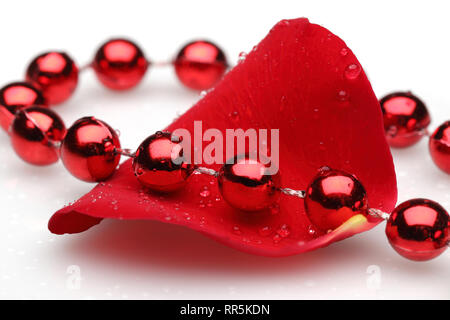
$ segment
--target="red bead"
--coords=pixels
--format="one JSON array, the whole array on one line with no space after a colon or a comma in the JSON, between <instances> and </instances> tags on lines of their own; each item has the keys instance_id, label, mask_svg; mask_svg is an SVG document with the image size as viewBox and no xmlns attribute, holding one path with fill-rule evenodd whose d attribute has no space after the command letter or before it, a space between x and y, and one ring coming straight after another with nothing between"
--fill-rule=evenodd
<instances>
[{"instance_id":1,"label":"red bead","mask_svg":"<svg viewBox=\"0 0 450 320\"><path fill-rule=\"evenodd\" d=\"M342 171L323 167L316 176L306 190L305 201L305 210L312 224L319 229L325 232L336 229L349 219L358 214L367 215L368 203L366 191L361 183L355 176Z\"/></svg>"},{"instance_id":2,"label":"red bead","mask_svg":"<svg viewBox=\"0 0 450 320\"><path fill-rule=\"evenodd\" d=\"M0 125L4 130L8 131L17 110L34 105L41 106L46 106L46 102L41 92L32 85L25 82L15 82L7 85L0 89Z\"/></svg>"},{"instance_id":3,"label":"red bead","mask_svg":"<svg viewBox=\"0 0 450 320\"><path fill-rule=\"evenodd\" d=\"M419 261L423 261L432 259L438 256L446 249L449 239L449 229L450 227L449 216L445 209L437 203L433 201L424 199L413 199L402 203L396 207L390 216L386 226L386 234L391 245L399 254L408 259Z\"/></svg>"},{"instance_id":4,"label":"red bead","mask_svg":"<svg viewBox=\"0 0 450 320\"><path fill-rule=\"evenodd\" d=\"M431 155L434 162L440 169L449 174L450 174L450 121L446 121L440 126L439 126L431 136L429 140L429 150Z\"/></svg>"},{"instance_id":5,"label":"red bead","mask_svg":"<svg viewBox=\"0 0 450 320\"><path fill-rule=\"evenodd\" d=\"M174 191L183 187L194 169L192 165L185 162L183 156L183 149L179 143L180 139L167 132L157 132L143 141L137 150L133 163L134 173L140 183L145 187L153 191L168 192Z\"/></svg>"},{"instance_id":6,"label":"red bead","mask_svg":"<svg viewBox=\"0 0 450 320\"><path fill-rule=\"evenodd\" d=\"M13 148L18 155L26 162L36 165L48 165L58 161L59 155L58 144L64 137L66 130L63 120L53 111L47 108L34 106L23 109L20 109L16 114L10 130L10 137Z\"/></svg>"},{"instance_id":7,"label":"red bead","mask_svg":"<svg viewBox=\"0 0 450 320\"><path fill-rule=\"evenodd\" d=\"M92 66L99 80L107 87L114 90L124 90L129 89L137 85L142 79L146 72L149 63L145 58L141 49L134 43L128 40L122 39L113 39L108 41L99 48L95 56Z\"/></svg>"},{"instance_id":8,"label":"red bead","mask_svg":"<svg viewBox=\"0 0 450 320\"><path fill-rule=\"evenodd\" d=\"M387 140L390 146L400 148L407 147L416 143L423 137L430 122L430 117L427 109L425 105L420 99L409 92L398 92L385 96L380 100L381 108L383 113L384 125Z\"/></svg>"},{"instance_id":9,"label":"red bead","mask_svg":"<svg viewBox=\"0 0 450 320\"><path fill-rule=\"evenodd\" d=\"M30 64L26 73L26 79L36 87L41 90L48 103L52 105L61 103L69 98L76 88L78 81L78 69L74 62L67 54L60 52L50 52L37 56Z\"/></svg>"},{"instance_id":10,"label":"red bead","mask_svg":"<svg viewBox=\"0 0 450 320\"><path fill-rule=\"evenodd\" d=\"M234 157L233 162L229 161L219 170L218 181L219 189L225 201L233 207L240 210L247 211L259 211L270 207L276 203L280 195L279 189L281 185L281 180L279 172L273 175L268 175L268 169L271 164L265 164L247 155L243 155Z\"/></svg>"},{"instance_id":11,"label":"red bead","mask_svg":"<svg viewBox=\"0 0 450 320\"><path fill-rule=\"evenodd\" d=\"M221 49L213 43L206 41L193 41L182 48L178 54L174 62L175 69L178 79L186 86L195 90L205 90L214 86L222 77L228 66L225 55Z\"/></svg>"},{"instance_id":12,"label":"red bead","mask_svg":"<svg viewBox=\"0 0 450 320\"><path fill-rule=\"evenodd\" d=\"M120 155L116 150L120 148L120 142L117 133L106 123L93 117L85 117L78 120L68 129L67 134L61 146L61 158L64 165L71 174L79 179L89 182L96 182L105 180L114 173L120 159Z\"/></svg>"}]
</instances>

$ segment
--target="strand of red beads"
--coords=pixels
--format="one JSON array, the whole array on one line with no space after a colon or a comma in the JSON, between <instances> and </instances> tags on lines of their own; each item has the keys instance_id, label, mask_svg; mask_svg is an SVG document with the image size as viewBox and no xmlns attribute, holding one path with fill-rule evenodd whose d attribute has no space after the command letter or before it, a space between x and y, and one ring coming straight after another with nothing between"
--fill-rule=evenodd
<instances>
[{"instance_id":1,"label":"strand of red beads","mask_svg":"<svg viewBox=\"0 0 450 320\"><path fill-rule=\"evenodd\" d=\"M166 132L158 132L142 142L136 152L121 147L116 131L104 122L93 117L85 117L78 120L67 130L61 117L47 107L65 101L71 96L78 83L79 68L67 54L60 52L48 52L36 57L27 68L26 81L11 83L0 90L0 125L9 132L13 148L23 160L36 165L47 165L55 162L60 158L69 172L79 179L90 182L103 181L113 174L122 155L133 158L134 174L143 186L154 191L170 192L182 188L194 172L216 176L222 197L232 206L243 211L260 211L273 206L279 199L281 193L304 199L305 211L312 223L318 228L326 232L337 228L357 213L369 217L388 220L385 232L391 244L398 253L411 260L429 260L441 254L449 244L449 215L438 203L424 199L413 199L399 205L390 215L374 208L369 208L366 190L355 176L342 171L323 167L305 191L281 187L280 173L269 174L267 165L248 155L239 155L222 167L220 171L194 166L186 162L178 138ZM127 90L137 85L142 79L151 63L136 44L126 39L113 39L102 45L98 50L92 63L87 66L93 68L99 80L107 87L114 90ZM425 133L430 119L424 104L410 93L395 93L380 100L385 120L385 125L388 142L393 146L402 147L416 143ZM228 66L224 54L216 45L206 41L194 41L183 47L172 63L179 80L190 89L203 90L210 88L221 78ZM445 122L430 138L430 151L437 165L450 174L450 122Z\"/></svg>"},{"instance_id":2,"label":"strand of red beads","mask_svg":"<svg viewBox=\"0 0 450 320\"><path fill-rule=\"evenodd\" d=\"M429 136L429 152L435 164L443 171L450 175L450 121L445 121L430 135L427 130L431 120L428 110L424 102L419 98L410 92L395 92L380 99L380 103L383 114L385 132L388 143L393 147L398 148L403 148L411 146L417 143L425 136Z\"/></svg>"},{"instance_id":3,"label":"strand of red beads","mask_svg":"<svg viewBox=\"0 0 450 320\"><path fill-rule=\"evenodd\" d=\"M120 159L120 143L116 132L104 122L93 117L80 118L67 130L63 121L49 106L59 104L67 100L77 87L80 70L70 56L63 52L52 51L41 54L32 60L26 71L26 82L13 82L0 89L0 126L10 134L13 149L26 162L36 165L49 165L61 159L66 167L73 175L82 180L92 182L104 180L112 174ZM113 39L104 43L97 51L92 62L82 69L92 68L100 82L108 88L114 90L128 90L139 84L148 68L154 64L148 60L138 45L128 39ZM224 53L218 46L208 41L198 40L186 44L171 62L178 78L183 85L196 90L206 90L218 82L228 68L228 64Z\"/></svg>"},{"instance_id":4,"label":"strand of red beads","mask_svg":"<svg viewBox=\"0 0 450 320\"><path fill-rule=\"evenodd\" d=\"M354 216L359 214L372 218L387 220L386 234L391 245L400 254L408 259L420 261L429 260L443 253L449 244L449 234L450 224L449 215L444 208L434 201L423 199L412 199L397 206L391 214L369 207L367 194L364 187L354 175L327 167L320 168L318 174L304 191L281 187L280 172L273 175L269 174L269 164L266 164L247 154L236 156L232 161L228 161L218 172L208 168L194 166L185 161L179 139L168 132L158 132L148 138L140 145L133 158L133 167L134 173L140 183L150 190L168 192L178 190L184 186L192 173L208 174L217 178L220 193L228 204L241 211L260 211L272 207L278 200L281 193L304 199L305 211L313 225L325 232L333 231Z\"/></svg>"}]
</instances>

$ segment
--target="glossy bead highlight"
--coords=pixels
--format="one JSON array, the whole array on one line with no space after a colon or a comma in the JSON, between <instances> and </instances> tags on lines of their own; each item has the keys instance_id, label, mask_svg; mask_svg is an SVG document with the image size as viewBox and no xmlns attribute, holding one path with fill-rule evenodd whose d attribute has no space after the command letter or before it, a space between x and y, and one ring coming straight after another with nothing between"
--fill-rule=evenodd
<instances>
[{"instance_id":1,"label":"glossy bead highlight","mask_svg":"<svg viewBox=\"0 0 450 320\"><path fill-rule=\"evenodd\" d=\"M26 72L26 80L31 83L37 88L41 90L45 98L50 105L54 105L59 104L67 100L73 94L78 82L78 69L74 62L66 53L60 52L47 52L36 57L30 64Z\"/></svg>"},{"instance_id":2,"label":"glossy bead highlight","mask_svg":"<svg viewBox=\"0 0 450 320\"><path fill-rule=\"evenodd\" d=\"M19 110L31 106L46 106L47 104L41 92L31 84L24 82L13 82L0 89L0 126L7 132L14 118L14 114Z\"/></svg>"},{"instance_id":3,"label":"glossy bead highlight","mask_svg":"<svg viewBox=\"0 0 450 320\"><path fill-rule=\"evenodd\" d=\"M223 198L228 204L237 209L245 211L257 211L269 208L276 203L280 195L281 178L279 172L273 175L269 174L269 170L270 164L265 164L248 155L241 155L235 157L231 163L227 163L219 170L218 181L219 189Z\"/></svg>"},{"instance_id":4,"label":"glossy bead highlight","mask_svg":"<svg viewBox=\"0 0 450 320\"><path fill-rule=\"evenodd\" d=\"M182 147L179 143L181 140L168 132L157 132L143 141L137 150L133 163L134 174L142 185L150 190L164 192L171 192L182 188L192 173L194 168L193 165L186 163L183 157L183 151Z\"/></svg>"},{"instance_id":5,"label":"glossy bead highlight","mask_svg":"<svg viewBox=\"0 0 450 320\"><path fill-rule=\"evenodd\" d=\"M436 129L434 133L430 136L429 143L429 150L432 158L434 162L440 169L450 175L450 121L446 121L440 126Z\"/></svg>"},{"instance_id":6,"label":"glossy bead highlight","mask_svg":"<svg viewBox=\"0 0 450 320\"><path fill-rule=\"evenodd\" d=\"M10 130L10 137L13 148L18 155L25 161L34 165L49 165L59 160L59 143L65 137L66 129L63 120L53 111L47 108L33 106L24 109L20 109L16 114Z\"/></svg>"},{"instance_id":7,"label":"glossy bead highlight","mask_svg":"<svg viewBox=\"0 0 450 320\"><path fill-rule=\"evenodd\" d=\"M380 101L381 108L383 113L384 125L387 140L390 146L401 148L410 146L418 142L426 133L426 129L430 123L430 117L427 109L424 103L416 96L409 92L396 92L383 97Z\"/></svg>"},{"instance_id":8,"label":"glossy bead highlight","mask_svg":"<svg viewBox=\"0 0 450 320\"><path fill-rule=\"evenodd\" d=\"M184 46L177 55L175 61L173 62L178 79L187 87L196 90L205 90L214 86L223 76L228 66L224 52L216 45L210 42L200 40L191 42Z\"/></svg>"},{"instance_id":9,"label":"glossy bead highlight","mask_svg":"<svg viewBox=\"0 0 450 320\"><path fill-rule=\"evenodd\" d=\"M413 199L405 202L396 207L390 216L386 226L386 234L391 245L399 254L408 259L418 261L424 261L432 259L438 256L446 250L449 239L449 216L445 209L437 203L433 201L425 199Z\"/></svg>"},{"instance_id":10,"label":"glossy bead highlight","mask_svg":"<svg viewBox=\"0 0 450 320\"><path fill-rule=\"evenodd\" d=\"M114 90L127 90L137 85L142 79L145 74L149 64L145 58L141 49L134 43L125 39L112 39L103 44L98 50L93 61L92 66L99 80L107 87Z\"/></svg>"},{"instance_id":11,"label":"glossy bead highlight","mask_svg":"<svg viewBox=\"0 0 450 320\"><path fill-rule=\"evenodd\" d=\"M115 150L120 149L120 142L117 133L106 123L93 117L85 117L78 120L69 128L61 146L61 158L64 165L71 174L81 180L88 182L97 182L105 180L111 176L115 171L120 159L120 154Z\"/></svg>"},{"instance_id":12,"label":"glossy bead highlight","mask_svg":"<svg viewBox=\"0 0 450 320\"><path fill-rule=\"evenodd\" d=\"M324 232L336 229L352 217L358 214L367 215L368 203L367 195L363 186L356 177L343 171L331 169L323 166L306 190L305 200L305 211L313 225Z\"/></svg>"}]
</instances>

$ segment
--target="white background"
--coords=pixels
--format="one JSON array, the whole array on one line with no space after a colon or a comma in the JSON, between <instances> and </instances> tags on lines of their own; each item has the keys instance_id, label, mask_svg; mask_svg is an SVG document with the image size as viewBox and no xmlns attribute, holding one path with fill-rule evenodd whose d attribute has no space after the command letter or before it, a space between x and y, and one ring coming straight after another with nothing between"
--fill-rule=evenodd
<instances>
[{"instance_id":1,"label":"white background","mask_svg":"<svg viewBox=\"0 0 450 320\"><path fill-rule=\"evenodd\" d=\"M29 166L17 158L10 147L7 135L0 131L0 298L155 298L164 299L199 298L246 299L359 298L450 298L450 252L430 262L414 263L401 258L388 246L383 226L317 251L287 258L265 258L243 254L187 229L153 222L107 221L85 233L69 236L54 236L47 229L47 221L54 211L88 191L93 186L73 179L60 164L44 168ZM171 57L183 43L197 37L208 38L223 46L231 62L237 61L240 52L250 50L279 19L305 16L342 37L356 54L372 82L376 94L380 96L394 90L412 90L427 102L433 119L431 130L450 117L450 61L448 5L443 1L271 1L81 1L5 1L1 6L0 32L1 38L0 67L0 85L21 79L28 61L41 51L52 49L67 50L81 66L88 62L101 42L112 36L127 36L137 41L151 60L164 61ZM183 88L177 81L170 67L151 70L137 89L124 93L115 93L102 88L90 70L82 74L79 87L72 99L56 109L69 125L81 116L94 115L120 129L123 145L134 149L148 134L164 127L198 99L198 95ZM434 167L427 150L427 144L424 140L413 148L393 151L398 176L399 202L414 197L429 197L450 209L450 177ZM80 287L71 285L68 269L78 266L81 272Z\"/></svg>"}]
</instances>

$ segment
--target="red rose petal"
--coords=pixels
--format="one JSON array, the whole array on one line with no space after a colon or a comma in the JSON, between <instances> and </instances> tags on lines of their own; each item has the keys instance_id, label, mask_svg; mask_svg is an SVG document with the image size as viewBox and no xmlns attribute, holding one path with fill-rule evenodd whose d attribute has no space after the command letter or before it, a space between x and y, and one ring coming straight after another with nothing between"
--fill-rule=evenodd
<instances>
[{"instance_id":1,"label":"red rose petal","mask_svg":"<svg viewBox=\"0 0 450 320\"><path fill-rule=\"evenodd\" d=\"M216 128L224 132L228 128L253 128L280 129L280 172L283 186L304 190L320 166L326 165L356 174L368 191L370 207L391 211L396 201L396 179L391 155L385 140L380 107L369 82L356 58L343 41L322 27L309 23L307 19L282 20L241 63L231 70L217 87L171 125L167 129L185 128L193 132L193 120L203 120L203 129ZM256 254L271 256L290 255L318 248L373 227L380 221L369 221L361 215L355 216L335 231L325 234L314 229L304 212L303 200L282 194L280 208L254 214L236 211L221 199L214 178L206 175L193 175L185 189L171 195L159 195L144 191L133 175L130 161L126 161L109 181L99 185L75 203L58 211L49 221L49 229L56 234L80 232L100 222L101 218L136 219L151 219L185 226L203 233L234 248ZM220 165L212 165L215 170ZM202 192L206 187L209 192Z\"/></svg>"}]
</instances>

